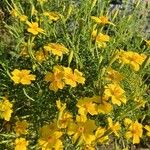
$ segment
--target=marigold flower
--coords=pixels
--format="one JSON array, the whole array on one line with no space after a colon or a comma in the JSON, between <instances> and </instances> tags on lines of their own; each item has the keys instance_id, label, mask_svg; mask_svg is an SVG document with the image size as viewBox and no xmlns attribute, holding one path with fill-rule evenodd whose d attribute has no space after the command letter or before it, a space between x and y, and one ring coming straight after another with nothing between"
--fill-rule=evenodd
<instances>
[{"instance_id":1,"label":"marigold flower","mask_svg":"<svg viewBox=\"0 0 150 150\"><path fill-rule=\"evenodd\" d=\"M13 111L12 109L13 105L10 101L9 103L9 100L5 97L4 96L3 100L0 101L0 117L3 118L5 119L3 120L9 121L11 117L11 115Z\"/></svg>"},{"instance_id":2,"label":"marigold flower","mask_svg":"<svg viewBox=\"0 0 150 150\"><path fill-rule=\"evenodd\" d=\"M95 137L93 133L96 128L95 122L92 120L87 120L87 121L83 123L84 122L71 123L69 126L67 131L68 135L72 135L73 143L75 143L79 138L81 142L83 142L88 145L89 144L93 143L91 142L95 140Z\"/></svg>"},{"instance_id":3,"label":"marigold flower","mask_svg":"<svg viewBox=\"0 0 150 150\"><path fill-rule=\"evenodd\" d=\"M116 136L119 136L118 132L120 129L121 128L119 122L116 122L114 125L112 120L109 116L108 121L108 123L109 127Z\"/></svg>"},{"instance_id":4,"label":"marigold flower","mask_svg":"<svg viewBox=\"0 0 150 150\"><path fill-rule=\"evenodd\" d=\"M27 147L29 143L28 144L28 140L27 142L25 138L17 138L15 141L15 150L27 150Z\"/></svg>"},{"instance_id":5,"label":"marigold flower","mask_svg":"<svg viewBox=\"0 0 150 150\"><path fill-rule=\"evenodd\" d=\"M93 99L92 98L84 97L86 98L79 99L77 104L75 105L80 109L78 110L79 114L83 114L84 110L87 114L88 113L92 115L97 115L98 113L97 107L96 103L93 103Z\"/></svg>"},{"instance_id":6,"label":"marigold flower","mask_svg":"<svg viewBox=\"0 0 150 150\"><path fill-rule=\"evenodd\" d=\"M101 33L99 33L96 37L96 42L99 48L102 48L100 47L105 48L106 46L106 42L108 42L110 38L108 35L105 35Z\"/></svg>"},{"instance_id":7,"label":"marigold flower","mask_svg":"<svg viewBox=\"0 0 150 150\"><path fill-rule=\"evenodd\" d=\"M142 65L142 64L146 58L147 56L143 54L139 54L135 52L131 51L125 51L121 50L118 55L119 56L119 60L123 63L125 64L129 64L133 69L134 71L138 71L140 69L140 65Z\"/></svg>"},{"instance_id":8,"label":"marigold flower","mask_svg":"<svg viewBox=\"0 0 150 150\"><path fill-rule=\"evenodd\" d=\"M148 126L147 124L144 128L148 131L147 133L147 137L148 135L150 138L150 125Z\"/></svg>"},{"instance_id":9,"label":"marigold flower","mask_svg":"<svg viewBox=\"0 0 150 150\"><path fill-rule=\"evenodd\" d=\"M74 70L74 74L72 70L72 69L68 67L64 67L64 79L65 83L73 87L76 87L77 86L77 82L78 83L84 84L85 80L85 78L81 76L84 75L79 71L76 69Z\"/></svg>"},{"instance_id":10,"label":"marigold flower","mask_svg":"<svg viewBox=\"0 0 150 150\"><path fill-rule=\"evenodd\" d=\"M107 103L108 99L108 98L103 96L103 97L100 98L99 96L99 100L100 99L98 107L98 113L107 114L111 112L113 108L111 104L108 102Z\"/></svg>"},{"instance_id":11,"label":"marigold flower","mask_svg":"<svg viewBox=\"0 0 150 150\"><path fill-rule=\"evenodd\" d=\"M39 33L44 33L44 31L41 27L40 29L39 26L37 22L31 22L33 23L27 22L27 25L30 27L26 30L29 32L33 34L33 35L37 35Z\"/></svg>"},{"instance_id":12,"label":"marigold flower","mask_svg":"<svg viewBox=\"0 0 150 150\"><path fill-rule=\"evenodd\" d=\"M124 93L126 92L119 86L120 85L113 83L115 84L108 84L105 88L105 89L104 93L106 97L111 97L112 103L114 104L118 104L116 105L120 106L122 101L122 103L126 103L126 97Z\"/></svg>"},{"instance_id":13,"label":"marigold flower","mask_svg":"<svg viewBox=\"0 0 150 150\"><path fill-rule=\"evenodd\" d=\"M95 133L96 141L96 142L101 143L103 143L108 140L108 136L106 135L104 135L106 131L106 129L101 127L98 127Z\"/></svg>"},{"instance_id":14,"label":"marigold flower","mask_svg":"<svg viewBox=\"0 0 150 150\"><path fill-rule=\"evenodd\" d=\"M97 17L93 16L90 18L93 20L98 24L102 24L103 25L108 24L115 25L107 19L109 18L105 16L103 16Z\"/></svg>"},{"instance_id":15,"label":"marigold flower","mask_svg":"<svg viewBox=\"0 0 150 150\"><path fill-rule=\"evenodd\" d=\"M28 17L25 15L20 15L19 18L21 22L24 22L28 20Z\"/></svg>"},{"instance_id":16,"label":"marigold flower","mask_svg":"<svg viewBox=\"0 0 150 150\"><path fill-rule=\"evenodd\" d=\"M50 43L46 46L44 46L44 49L47 51L49 51L53 54L59 56L63 56L61 55L66 54L70 51L62 44L54 43Z\"/></svg>"},{"instance_id":17,"label":"marigold flower","mask_svg":"<svg viewBox=\"0 0 150 150\"><path fill-rule=\"evenodd\" d=\"M60 99L59 101L58 99L56 102L57 107L59 111L57 123L57 126L60 128L67 128L71 121L72 123L73 120L72 119L73 117L71 113L66 111L65 112L66 107L66 103L61 103Z\"/></svg>"},{"instance_id":18,"label":"marigold flower","mask_svg":"<svg viewBox=\"0 0 150 150\"><path fill-rule=\"evenodd\" d=\"M48 17L51 21L58 21L56 20L60 19L60 14L59 14L56 12L45 12L44 15Z\"/></svg>"},{"instance_id":19,"label":"marigold flower","mask_svg":"<svg viewBox=\"0 0 150 150\"><path fill-rule=\"evenodd\" d=\"M24 70L26 69L21 70L15 69L15 70L11 72L12 76L11 79L13 80L15 84L19 84L20 83L24 85L30 85L32 80L33 81L34 81L36 77L35 75L30 74L30 70Z\"/></svg>"},{"instance_id":20,"label":"marigold flower","mask_svg":"<svg viewBox=\"0 0 150 150\"><path fill-rule=\"evenodd\" d=\"M40 139L38 141L40 149L41 147L42 149L43 150L49 150L53 149L58 150L63 150L63 145L61 140L60 139L63 134L63 133L58 130L57 125L56 123L52 123L49 125L44 125L40 130Z\"/></svg>"},{"instance_id":21,"label":"marigold flower","mask_svg":"<svg viewBox=\"0 0 150 150\"><path fill-rule=\"evenodd\" d=\"M21 121L17 121L15 124L14 130L16 133L16 135L20 136L18 135L26 134L27 133L27 129L29 125L27 121L25 120Z\"/></svg>"},{"instance_id":22,"label":"marigold flower","mask_svg":"<svg viewBox=\"0 0 150 150\"><path fill-rule=\"evenodd\" d=\"M106 80L117 83L121 81L123 79L123 75L120 75L122 74L117 71L111 68L108 68L107 73Z\"/></svg>"},{"instance_id":23,"label":"marigold flower","mask_svg":"<svg viewBox=\"0 0 150 150\"><path fill-rule=\"evenodd\" d=\"M47 82L51 82L49 88L51 90L55 91L55 92L59 90L57 89L63 89L65 85L64 81L63 80L64 74L63 67L61 66L54 66L53 71L53 73L49 72L47 73L44 80Z\"/></svg>"},{"instance_id":24,"label":"marigold flower","mask_svg":"<svg viewBox=\"0 0 150 150\"><path fill-rule=\"evenodd\" d=\"M136 121L137 122L132 122L129 127L128 131L126 132L125 137L128 139L133 138L133 144L139 143L140 142L140 138L141 138L143 133L142 124L141 124Z\"/></svg>"},{"instance_id":25,"label":"marigold flower","mask_svg":"<svg viewBox=\"0 0 150 150\"><path fill-rule=\"evenodd\" d=\"M48 53L43 50L40 50L35 52L35 57L38 62L41 63L46 60L46 59L48 55Z\"/></svg>"}]
</instances>

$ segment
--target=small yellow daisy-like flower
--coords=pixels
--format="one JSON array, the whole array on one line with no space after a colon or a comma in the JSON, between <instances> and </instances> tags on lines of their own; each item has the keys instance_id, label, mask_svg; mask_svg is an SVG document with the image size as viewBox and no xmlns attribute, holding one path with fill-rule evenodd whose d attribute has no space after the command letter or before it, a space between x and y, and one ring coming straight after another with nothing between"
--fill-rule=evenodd
<instances>
[{"instance_id":1,"label":"small yellow daisy-like flower","mask_svg":"<svg viewBox=\"0 0 150 150\"><path fill-rule=\"evenodd\" d=\"M27 133L27 129L29 125L27 121L25 120L21 121L17 121L15 124L14 130L17 136L18 135L19 137L19 135L26 134Z\"/></svg>"},{"instance_id":2,"label":"small yellow daisy-like flower","mask_svg":"<svg viewBox=\"0 0 150 150\"><path fill-rule=\"evenodd\" d=\"M123 75L120 75L122 74L117 71L111 68L108 68L107 71L106 80L116 83L120 82L123 78Z\"/></svg>"},{"instance_id":3,"label":"small yellow daisy-like flower","mask_svg":"<svg viewBox=\"0 0 150 150\"><path fill-rule=\"evenodd\" d=\"M75 143L77 140L78 139L80 138L81 142L83 142L88 145L89 144L91 144L95 139L94 130L97 128L95 124L95 121L91 120L87 120L86 122L78 122L76 123L72 122L69 126L67 130L67 134L72 136L73 143Z\"/></svg>"},{"instance_id":4,"label":"small yellow daisy-like flower","mask_svg":"<svg viewBox=\"0 0 150 150\"><path fill-rule=\"evenodd\" d=\"M103 143L109 139L107 135L104 135L106 131L106 129L101 127L98 127L95 133L96 141L99 143Z\"/></svg>"},{"instance_id":5,"label":"small yellow daisy-like flower","mask_svg":"<svg viewBox=\"0 0 150 150\"><path fill-rule=\"evenodd\" d=\"M41 63L46 60L46 59L48 55L48 53L47 52L43 50L40 50L35 52L35 57L38 62Z\"/></svg>"},{"instance_id":6,"label":"small yellow daisy-like flower","mask_svg":"<svg viewBox=\"0 0 150 150\"><path fill-rule=\"evenodd\" d=\"M150 138L150 125L147 125L144 127L147 131L147 136L149 136Z\"/></svg>"},{"instance_id":7,"label":"small yellow daisy-like flower","mask_svg":"<svg viewBox=\"0 0 150 150\"><path fill-rule=\"evenodd\" d=\"M49 18L49 20L54 21L56 21L60 19L60 14L59 14L56 12L46 12L43 14Z\"/></svg>"},{"instance_id":8,"label":"small yellow daisy-like flower","mask_svg":"<svg viewBox=\"0 0 150 150\"><path fill-rule=\"evenodd\" d=\"M137 122L132 122L129 127L127 133L126 131L125 137L128 139L133 138L133 142L132 140L133 144L140 143L140 138L142 137L143 133L142 124L141 124L136 121Z\"/></svg>"},{"instance_id":9,"label":"small yellow daisy-like flower","mask_svg":"<svg viewBox=\"0 0 150 150\"><path fill-rule=\"evenodd\" d=\"M90 18L93 20L98 24L102 24L103 25L108 24L115 25L107 19L109 18L105 16L103 16L97 17L93 16Z\"/></svg>"},{"instance_id":10,"label":"small yellow daisy-like flower","mask_svg":"<svg viewBox=\"0 0 150 150\"><path fill-rule=\"evenodd\" d=\"M107 129L111 129L113 133L117 136L119 136L118 132L121 128L119 122L117 122L113 124L113 122L111 118L109 116L108 121L109 128Z\"/></svg>"},{"instance_id":11,"label":"small yellow daisy-like flower","mask_svg":"<svg viewBox=\"0 0 150 150\"><path fill-rule=\"evenodd\" d=\"M33 81L34 81L36 76L31 74L30 75L30 70L24 70L26 69L21 70L15 69L15 70L11 72L12 76L11 78L14 82L15 84L19 84L20 83L24 85L30 85L32 80Z\"/></svg>"},{"instance_id":12,"label":"small yellow daisy-like flower","mask_svg":"<svg viewBox=\"0 0 150 150\"><path fill-rule=\"evenodd\" d=\"M66 54L70 51L62 44L54 43L50 43L46 46L44 46L44 48L45 50L50 52L55 55L60 56L64 55L62 54Z\"/></svg>"},{"instance_id":13,"label":"small yellow daisy-like flower","mask_svg":"<svg viewBox=\"0 0 150 150\"><path fill-rule=\"evenodd\" d=\"M126 99L125 92L119 85L114 83L115 84L108 84L105 88L104 93L106 97L110 97L112 101L113 104L118 104L116 105L120 106L122 102L123 103L125 104L126 103Z\"/></svg>"},{"instance_id":14,"label":"small yellow daisy-like flower","mask_svg":"<svg viewBox=\"0 0 150 150\"><path fill-rule=\"evenodd\" d=\"M44 80L47 82L51 82L49 88L51 90L55 91L55 92L59 90L57 89L63 89L65 85L64 81L63 80L64 75L64 71L62 66L54 66L53 70L53 74L52 72L48 72L46 75Z\"/></svg>"},{"instance_id":15,"label":"small yellow daisy-like flower","mask_svg":"<svg viewBox=\"0 0 150 150\"><path fill-rule=\"evenodd\" d=\"M131 51L126 51L120 50L119 54L118 52L118 57L120 61L121 62L125 64L129 64L133 69L134 71L138 71L140 69L140 65L142 65L142 64L145 60L147 56L143 54L139 54L135 52Z\"/></svg>"},{"instance_id":16,"label":"small yellow daisy-like flower","mask_svg":"<svg viewBox=\"0 0 150 150\"><path fill-rule=\"evenodd\" d=\"M19 13L17 9L12 9L10 13L12 15L10 16L17 17L19 16Z\"/></svg>"},{"instance_id":17,"label":"small yellow daisy-like flower","mask_svg":"<svg viewBox=\"0 0 150 150\"><path fill-rule=\"evenodd\" d=\"M85 78L81 75L83 75L81 72L76 69L75 68L74 73L72 69L68 67L64 67L64 79L65 83L71 86L72 87L76 87L77 86L77 82L78 83L84 84L85 82Z\"/></svg>"},{"instance_id":18,"label":"small yellow daisy-like flower","mask_svg":"<svg viewBox=\"0 0 150 150\"><path fill-rule=\"evenodd\" d=\"M86 98L79 99L77 104L75 105L80 109L78 110L79 114L83 114L83 112L89 113L89 114L93 115L97 115L98 113L97 107L96 103L93 102L93 98L92 98L84 97Z\"/></svg>"},{"instance_id":19,"label":"small yellow daisy-like flower","mask_svg":"<svg viewBox=\"0 0 150 150\"><path fill-rule=\"evenodd\" d=\"M4 120L9 121L11 117L12 111L13 113L12 107L13 107L12 103L10 103L8 99L5 97L4 96L3 100L0 101L0 117L4 118Z\"/></svg>"},{"instance_id":20,"label":"small yellow daisy-like flower","mask_svg":"<svg viewBox=\"0 0 150 150\"><path fill-rule=\"evenodd\" d=\"M27 150L27 145L28 147L29 142L25 140L27 139L23 138L17 138L15 141L15 150Z\"/></svg>"},{"instance_id":21,"label":"small yellow daisy-like flower","mask_svg":"<svg viewBox=\"0 0 150 150\"><path fill-rule=\"evenodd\" d=\"M43 149L41 150L49 150L53 149L58 150L63 150L63 144L61 140L60 139L63 134L57 127L57 125L54 121L54 123L52 123L48 125L44 125L40 130L40 137L38 141L39 147Z\"/></svg>"},{"instance_id":22,"label":"small yellow daisy-like flower","mask_svg":"<svg viewBox=\"0 0 150 150\"><path fill-rule=\"evenodd\" d=\"M44 33L44 31L41 27L40 29L39 26L37 22L31 22L33 23L27 22L27 25L30 27L26 30L29 32L33 34L33 35L37 35L39 33Z\"/></svg>"},{"instance_id":23,"label":"small yellow daisy-like flower","mask_svg":"<svg viewBox=\"0 0 150 150\"><path fill-rule=\"evenodd\" d=\"M20 15L19 18L21 22L24 22L28 20L28 17L25 15Z\"/></svg>"},{"instance_id":24,"label":"small yellow daisy-like flower","mask_svg":"<svg viewBox=\"0 0 150 150\"><path fill-rule=\"evenodd\" d=\"M108 42L110 38L109 36L101 33L99 33L96 37L96 42L99 48L102 48L100 47L105 48L106 46L106 42Z\"/></svg>"}]
</instances>

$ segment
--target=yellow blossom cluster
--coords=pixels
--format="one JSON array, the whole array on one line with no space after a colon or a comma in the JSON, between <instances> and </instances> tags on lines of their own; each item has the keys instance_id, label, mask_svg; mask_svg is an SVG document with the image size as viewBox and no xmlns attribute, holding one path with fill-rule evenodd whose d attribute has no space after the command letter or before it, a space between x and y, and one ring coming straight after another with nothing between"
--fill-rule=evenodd
<instances>
[{"instance_id":1,"label":"yellow blossom cluster","mask_svg":"<svg viewBox=\"0 0 150 150\"><path fill-rule=\"evenodd\" d=\"M121 63L130 65L131 67L134 71L138 71L140 68L140 67L146 58L146 55L142 54L138 54L137 52L129 51L120 50L120 52L118 54L118 58Z\"/></svg>"},{"instance_id":2,"label":"yellow blossom cluster","mask_svg":"<svg viewBox=\"0 0 150 150\"><path fill-rule=\"evenodd\" d=\"M84 78L82 73L76 69L74 71L70 68L68 67L58 66L54 66L53 69L53 74L52 72L48 72L46 75L44 80L47 82L51 82L49 88L50 90L57 91L59 89L63 89L65 85L66 83L66 85L70 85L72 87L76 87L78 82L79 83L84 84L85 80L85 78Z\"/></svg>"}]
</instances>

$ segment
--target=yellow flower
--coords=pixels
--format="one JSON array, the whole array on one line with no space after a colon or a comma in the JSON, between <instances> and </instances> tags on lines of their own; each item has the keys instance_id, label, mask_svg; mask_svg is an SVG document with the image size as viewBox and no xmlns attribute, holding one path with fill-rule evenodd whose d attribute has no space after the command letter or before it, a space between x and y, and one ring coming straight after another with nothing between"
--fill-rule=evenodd
<instances>
[{"instance_id":1,"label":"yellow flower","mask_svg":"<svg viewBox=\"0 0 150 150\"><path fill-rule=\"evenodd\" d=\"M38 0L36 1L40 3L40 5L44 5L42 4L48 1L49 0Z\"/></svg>"},{"instance_id":2,"label":"yellow flower","mask_svg":"<svg viewBox=\"0 0 150 150\"><path fill-rule=\"evenodd\" d=\"M4 96L3 100L0 101L0 117L4 118L6 121L9 121L11 117L12 111L13 113L12 107L13 107L12 103L10 103L8 99L5 97Z\"/></svg>"},{"instance_id":3,"label":"yellow flower","mask_svg":"<svg viewBox=\"0 0 150 150\"><path fill-rule=\"evenodd\" d=\"M145 40L148 46L150 46L150 40Z\"/></svg>"},{"instance_id":4,"label":"yellow flower","mask_svg":"<svg viewBox=\"0 0 150 150\"><path fill-rule=\"evenodd\" d=\"M10 73L13 75L11 78L14 82L15 84L19 84L20 83L24 85L30 85L31 83L31 81L35 80L35 77L37 76L30 74L30 70L24 70L26 69L21 70L16 69Z\"/></svg>"},{"instance_id":5,"label":"yellow flower","mask_svg":"<svg viewBox=\"0 0 150 150\"><path fill-rule=\"evenodd\" d=\"M112 106L108 101L107 103L108 99L108 98L103 96L103 97L100 98L99 96L99 100L98 104L99 102L98 109L98 113L107 114L111 112L113 107Z\"/></svg>"},{"instance_id":6,"label":"yellow flower","mask_svg":"<svg viewBox=\"0 0 150 150\"><path fill-rule=\"evenodd\" d=\"M59 14L56 12L46 12L43 14L49 18L49 19L53 21L58 21L56 20L60 19L60 14Z\"/></svg>"},{"instance_id":7,"label":"yellow flower","mask_svg":"<svg viewBox=\"0 0 150 150\"><path fill-rule=\"evenodd\" d=\"M46 46L44 46L44 49L47 51L49 51L53 54L59 56L63 56L61 55L66 54L70 51L62 44L54 43L50 43Z\"/></svg>"},{"instance_id":8,"label":"yellow flower","mask_svg":"<svg viewBox=\"0 0 150 150\"><path fill-rule=\"evenodd\" d=\"M131 51L126 51L120 50L119 55L118 53L119 59L120 61L125 64L129 64L133 69L134 71L138 71L140 69L140 65L142 65L142 64L146 58L147 56L143 54L139 54L135 52Z\"/></svg>"},{"instance_id":9,"label":"yellow flower","mask_svg":"<svg viewBox=\"0 0 150 150\"><path fill-rule=\"evenodd\" d=\"M36 60L40 63L41 63L46 60L46 59L48 55L48 53L43 50L38 50L40 51L36 51L35 56Z\"/></svg>"},{"instance_id":10,"label":"yellow flower","mask_svg":"<svg viewBox=\"0 0 150 150\"><path fill-rule=\"evenodd\" d=\"M119 122L116 122L114 125L112 120L109 116L108 120L108 124L109 126L108 130L110 128L115 135L118 136L119 136L118 132L121 128Z\"/></svg>"},{"instance_id":11,"label":"yellow flower","mask_svg":"<svg viewBox=\"0 0 150 150\"><path fill-rule=\"evenodd\" d=\"M96 42L99 48L102 48L100 47L105 48L106 46L106 42L108 42L110 38L109 36L101 33L99 33L96 37Z\"/></svg>"},{"instance_id":12,"label":"yellow flower","mask_svg":"<svg viewBox=\"0 0 150 150\"><path fill-rule=\"evenodd\" d=\"M33 35L37 35L39 33L44 33L44 31L41 27L40 29L39 26L37 22L31 22L33 23L27 22L27 25L30 27L26 30L29 32L33 34Z\"/></svg>"},{"instance_id":13,"label":"yellow flower","mask_svg":"<svg viewBox=\"0 0 150 150\"><path fill-rule=\"evenodd\" d=\"M124 120L124 124L125 126L129 126L132 122L132 120L128 118L125 118Z\"/></svg>"},{"instance_id":14,"label":"yellow flower","mask_svg":"<svg viewBox=\"0 0 150 150\"><path fill-rule=\"evenodd\" d=\"M27 142L25 138L17 138L15 141L15 150L27 150L28 142L28 140Z\"/></svg>"},{"instance_id":15,"label":"yellow flower","mask_svg":"<svg viewBox=\"0 0 150 150\"><path fill-rule=\"evenodd\" d=\"M25 15L20 15L19 17L20 21L24 22L28 20L28 17Z\"/></svg>"},{"instance_id":16,"label":"yellow flower","mask_svg":"<svg viewBox=\"0 0 150 150\"><path fill-rule=\"evenodd\" d=\"M67 131L68 135L72 135L73 143L75 143L78 139L82 142L83 142L88 145L89 144L93 143L91 142L95 140L95 137L93 133L96 128L95 122L92 120L87 120L87 121L83 123L84 122L80 122L74 123L72 122L69 126Z\"/></svg>"},{"instance_id":17,"label":"yellow flower","mask_svg":"<svg viewBox=\"0 0 150 150\"><path fill-rule=\"evenodd\" d=\"M29 125L27 121L25 120L21 121L17 121L15 124L15 126L14 130L18 136L24 134L28 133L27 132L27 129Z\"/></svg>"},{"instance_id":18,"label":"yellow flower","mask_svg":"<svg viewBox=\"0 0 150 150\"><path fill-rule=\"evenodd\" d=\"M150 126L146 125L144 128L148 131L147 133L147 137L148 135L150 138Z\"/></svg>"},{"instance_id":19,"label":"yellow flower","mask_svg":"<svg viewBox=\"0 0 150 150\"><path fill-rule=\"evenodd\" d=\"M84 84L85 80L85 78L81 76L84 75L76 69L74 70L74 74L72 70L72 69L68 67L64 67L64 80L66 84L72 86L72 87L76 87L77 86L77 82L78 83Z\"/></svg>"},{"instance_id":20,"label":"yellow flower","mask_svg":"<svg viewBox=\"0 0 150 150\"><path fill-rule=\"evenodd\" d=\"M78 108L78 113L81 114L83 114L84 110L86 114L87 113L88 113L92 115L97 115L98 113L97 106L94 102L93 104L93 99L92 98L84 97L86 98L79 99L77 104L76 105L79 109Z\"/></svg>"},{"instance_id":21,"label":"yellow flower","mask_svg":"<svg viewBox=\"0 0 150 150\"><path fill-rule=\"evenodd\" d=\"M65 112L66 107L66 103L61 103L60 99L59 101L58 99L56 102L56 105L59 111L57 123L57 126L60 128L67 128L71 121L72 123L73 120L72 119L73 117L71 113L66 111Z\"/></svg>"},{"instance_id":22,"label":"yellow flower","mask_svg":"<svg viewBox=\"0 0 150 150\"><path fill-rule=\"evenodd\" d=\"M85 145L82 150L95 150L95 146L91 145Z\"/></svg>"},{"instance_id":23,"label":"yellow flower","mask_svg":"<svg viewBox=\"0 0 150 150\"><path fill-rule=\"evenodd\" d=\"M91 19L93 20L98 24L102 24L103 25L108 24L115 25L109 21L108 18L109 17L103 16L98 17L92 16Z\"/></svg>"},{"instance_id":24,"label":"yellow flower","mask_svg":"<svg viewBox=\"0 0 150 150\"><path fill-rule=\"evenodd\" d=\"M111 97L112 103L114 104L118 104L116 105L120 106L122 101L122 103L126 103L126 97L124 93L126 92L119 86L120 85L113 83L115 84L108 84L105 88L105 89L104 93L106 97Z\"/></svg>"},{"instance_id":25,"label":"yellow flower","mask_svg":"<svg viewBox=\"0 0 150 150\"><path fill-rule=\"evenodd\" d=\"M57 89L63 89L65 85L64 81L63 80L64 74L63 67L61 66L54 66L53 71L53 73L49 72L47 73L44 80L47 82L51 82L50 87L49 85L49 89L55 91L55 92L59 90Z\"/></svg>"},{"instance_id":26,"label":"yellow flower","mask_svg":"<svg viewBox=\"0 0 150 150\"><path fill-rule=\"evenodd\" d=\"M12 17L13 16L14 17L18 17L19 13L17 9L17 8L13 9L12 9L10 13Z\"/></svg>"},{"instance_id":27,"label":"yellow flower","mask_svg":"<svg viewBox=\"0 0 150 150\"><path fill-rule=\"evenodd\" d=\"M123 76L117 71L111 68L108 68L107 73L106 80L113 82L117 82L116 83L120 82L123 78Z\"/></svg>"},{"instance_id":28,"label":"yellow flower","mask_svg":"<svg viewBox=\"0 0 150 150\"><path fill-rule=\"evenodd\" d=\"M104 135L106 131L106 129L101 127L98 127L95 133L96 141L96 142L101 143L103 143L108 140L108 136L106 135Z\"/></svg>"},{"instance_id":29,"label":"yellow flower","mask_svg":"<svg viewBox=\"0 0 150 150\"><path fill-rule=\"evenodd\" d=\"M41 128L40 131L40 139L38 141L40 149L41 147L42 149L43 150L53 150L51 149L59 150L63 150L63 145L61 140L60 139L63 134L63 133L58 130L57 125L56 123L51 123L50 125L46 125Z\"/></svg>"},{"instance_id":30,"label":"yellow flower","mask_svg":"<svg viewBox=\"0 0 150 150\"><path fill-rule=\"evenodd\" d=\"M133 138L133 144L139 143L140 142L140 138L141 138L143 133L142 124L141 124L136 121L137 122L132 122L129 127L128 131L126 132L125 137L128 139Z\"/></svg>"}]
</instances>

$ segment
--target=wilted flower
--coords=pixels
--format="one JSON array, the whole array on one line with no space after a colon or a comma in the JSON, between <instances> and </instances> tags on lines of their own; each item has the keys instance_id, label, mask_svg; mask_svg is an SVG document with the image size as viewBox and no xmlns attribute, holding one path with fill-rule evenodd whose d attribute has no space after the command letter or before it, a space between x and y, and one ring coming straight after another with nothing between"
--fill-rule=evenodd
<instances>
[{"instance_id":1,"label":"wilted flower","mask_svg":"<svg viewBox=\"0 0 150 150\"><path fill-rule=\"evenodd\" d=\"M5 97L4 96L3 100L0 101L0 117L3 118L5 119L3 120L9 121L11 117L12 112L13 112L12 108L13 106L11 102L9 102L9 100Z\"/></svg>"},{"instance_id":2,"label":"wilted flower","mask_svg":"<svg viewBox=\"0 0 150 150\"><path fill-rule=\"evenodd\" d=\"M15 70L11 72L12 76L11 79L13 80L15 84L19 84L20 83L24 85L30 85L32 80L33 81L34 81L36 77L35 75L30 74L30 70L24 70L26 69L21 70L15 69Z\"/></svg>"}]
</instances>

